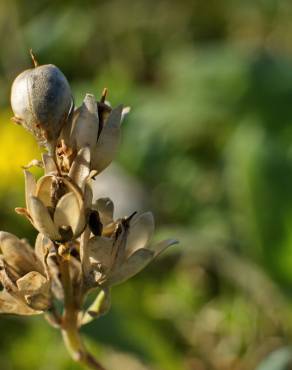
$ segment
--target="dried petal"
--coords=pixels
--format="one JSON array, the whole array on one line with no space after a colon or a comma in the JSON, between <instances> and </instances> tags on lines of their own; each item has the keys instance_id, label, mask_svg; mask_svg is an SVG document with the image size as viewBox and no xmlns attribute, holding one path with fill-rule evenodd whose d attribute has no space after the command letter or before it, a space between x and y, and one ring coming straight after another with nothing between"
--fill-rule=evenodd
<instances>
[{"instance_id":1,"label":"dried petal","mask_svg":"<svg viewBox=\"0 0 292 370\"><path fill-rule=\"evenodd\" d=\"M162 241L158 243L152 247L150 249L154 251L154 257L156 257L158 256L165 250L169 247L173 245L178 244L178 241L174 239L168 239L163 241Z\"/></svg>"},{"instance_id":2,"label":"dried petal","mask_svg":"<svg viewBox=\"0 0 292 370\"><path fill-rule=\"evenodd\" d=\"M95 207L98 211L100 216L101 221L104 226L108 224L113 222L114 205L110 198L99 198L96 202Z\"/></svg>"},{"instance_id":3,"label":"dried petal","mask_svg":"<svg viewBox=\"0 0 292 370\"><path fill-rule=\"evenodd\" d=\"M127 280L132 277L138 273L147 266L154 256L154 252L148 249L141 248L143 249L139 249L135 252L117 269L113 272L109 279L106 283L108 285L113 285L121 283Z\"/></svg>"},{"instance_id":4,"label":"dried petal","mask_svg":"<svg viewBox=\"0 0 292 370\"><path fill-rule=\"evenodd\" d=\"M25 208L20 207L16 207L15 210L16 213L27 218L31 223L32 221L29 211Z\"/></svg>"},{"instance_id":5,"label":"dried petal","mask_svg":"<svg viewBox=\"0 0 292 370\"><path fill-rule=\"evenodd\" d=\"M0 250L2 253L5 261L20 275L25 274L33 269L37 269L37 271L41 271L41 266L37 260L33 250L27 243L17 238L17 237L10 233L1 231L0 234Z\"/></svg>"},{"instance_id":6,"label":"dried petal","mask_svg":"<svg viewBox=\"0 0 292 370\"><path fill-rule=\"evenodd\" d=\"M25 275L17 280L16 283L19 290L21 293L26 294L47 293L49 290L49 284L47 280L43 275L38 272L34 271L31 271Z\"/></svg>"},{"instance_id":7,"label":"dried petal","mask_svg":"<svg viewBox=\"0 0 292 370\"><path fill-rule=\"evenodd\" d=\"M25 300L28 306L34 309L34 310L43 311L49 310L51 306L51 301L49 297L43 294L37 294L33 295L25 295Z\"/></svg>"},{"instance_id":8,"label":"dried petal","mask_svg":"<svg viewBox=\"0 0 292 370\"><path fill-rule=\"evenodd\" d=\"M111 268L112 264L112 252L113 242L111 239L98 236L95 236L88 241L85 249L83 255L82 262L82 266L85 277L85 280L89 286L93 286L97 283L99 283L105 279Z\"/></svg>"},{"instance_id":9,"label":"dried petal","mask_svg":"<svg viewBox=\"0 0 292 370\"><path fill-rule=\"evenodd\" d=\"M41 311L37 311L32 309L19 300L12 297L9 293L4 290L0 292L0 313L8 314L25 315L37 315L42 313Z\"/></svg>"},{"instance_id":10,"label":"dried petal","mask_svg":"<svg viewBox=\"0 0 292 370\"><path fill-rule=\"evenodd\" d=\"M80 149L75 159L72 164L71 169L70 167L69 177L79 186L81 190L84 190L85 184L90 172L90 151L89 147L85 147L81 149Z\"/></svg>"},{"instance_id":11,"label":"dried petal","mask_svg":"<svg viewBox=\"0 0 292 370\"><path fill-rule=\"evenodd\" d=\"M31 196L30 198L31 208L31 213L33 220L35 226L37 230L50 238L50 239L55 240L62 240L61 236L53 222L49 213L47 209L43 203L36 197Z\"/></svg>"},{"instance_id":12,"label":"dried petal","mask_svg":"<svg viewBox=\"0 0 292 370\"><path fill-rule=\"evenodd\" d=\"M62 197L59 201L56 207L54 215L54 222L57 227L69 226L72 230L74 235L79 234L83 229L85 225L85 218L83 210L80 207L76 194L72 192L69 192Z\"/></svg>"},{"instance_id":13,"label":"dried petal","mask_svg":"<svg viewBox=\"0 0 292 370\"><path fill-rule=\"evenodd\" d=\"M52 156L47 153L43 153L42 156L43 163L45 172L45 174L48 174L57 173L57 169L56 164Z\"/></svg>"},{"instance_id":14,"label":"dried petal","mask_svg":"<svg viewBox=\"0 0 292 370\"><path fill-rule=\"evenodd\" d=\"M113 241L112 239L99 236L95 236L89 240L87 248L88 248L89 254L90 259L92 263L101 265L105 270L107 270L111 267L112 259L112 255Z\"/></svg>"},{"instance_id":15,"label":"dried petal","mask_svg":"<svg viewBox=\"0 0 292 370\"><path fill-rule=\"evenodd\" d=\"M127 240L127 255L131 254L135 251L146 246L149 242L153 235L154 231L154 220L153 216L151 212L147 212L140 215L136 216L130 221L130 225L129 232Z\"/></svg>"},{"instance_id":16,"label":"dried petal","mask_svg":"<svg viewBox=\"0 0 292 370\"><path fill-rule=\"evenodd\" d=\"M56 176L50 175L45 175L38 180L35 192L36 193L32 195L34 195L40 199L45 207L53 207L54 205L52 201L52 183L55 177Z\"/></svg>"},{"instance_id":17,"label":"dried petal","mask_svg":"<svg viewBox=\"0 0 292 370\"><path fill-rule=\"evenodd\" d=\"M123 223L120 223L118 227L117 232L115 237L115 241L113 246L114 264L113 266L115 270L116 269L123 264L126 260L127 256L125 252L126 252L127 243L128 231L129 231L128 227L125 227Z\"/></svg>"},{"instance_id":18,"label":"dried petal","mask_svg":"<svg viewBox=\"0 0 292 370\"><path fill-rule=\"evenodd\" d=\"M82 270L88 275L91 267L89 257L89 253L88 244L90 237L91 232L89 228L90 227L86 227L84 231L81 235L80 240L80 257L82 266Z\"/></svg>"},{"instance_id":19,"label":"dried petal","mask_svg":"<svg viewBox=\"0 0 292 370\"><path fill-rule=\"evenodd\" d=\"M53 294L57 299L62 300L64 299L63 288L60 279L60 275L58 259L56 250L52 249L48 255L46 261L47 269L51 285L51 289Z\"/></svg>"},{"instance_id":20,"label":"dried petal","mask_svg":"<svg viewBox=\"0 0 292 370\"><path fill-rule=\"evenodd\" d=\"M123 122L123 121L128 114L130 113L131 109L130 107L124 107L122 111L121 122Z\"/></svg>"},{"instance_id":21,"label":"dried petal","mask_svg":"<svg viewBox=\"0 0 292 370\"><path fill-rule=\"evenodd\" d=\"M30 196L35 194L36 188L36 181L34 177L31 172L30 172L26 170L24 171L25 181L25 190L26 206L30 214L31 209L30 208Z\"/></svg>"},{"instance_id":22,"label":"dried petal","mask_svg":"<svg viewBox=\"0 0 292 370\"><path fill-rule=\"evenodd\" d=\"M108 166L112 161L116 153L120 140L120 131L121 117L123 106L121 105L116 108L112 110L108 119L102 130L100 135L95 149L92 156L91 161L91 168L96 169L99 173Z\"/></svg>"},{"instance_id":23,"label":"dried petal","mask_svg":"<svg viewBox=\"0 0 292 370\"><path fill-rule=\"evenodd\" d=\"M97 105L94 95L86 94L85 98L82 105L75 114L74 117L72 133L71 138L71 143L79 149L88 146L93 149L96 144L97 140L99 124L99 120L98 116Z\"/></svg>"},{"instance_id":24,"label":"dried petal","mask_svg":"<svg viewBox=\"0 0 292 370\"><path fill-rule=\"evenodd\" d=\"M45 264L44 261L47 250L47 245L45 244L45 240L49 240L42 234L40 232L37 236L35 243L35 253L37 257L42 263L43 265Z\"/></svg>"},{"instance_id":25,"label":"dried petal","mask_svg":"<svg viewBox=\"0 0 292 370\"><path fill-rule=\"evenodd\" d=\"M85 210L91 209L92 205L93 192L91 187L89 183L85 184L84 197L84 206Z\"/></svg>"},{"instance_id":26,"label":"dried petal","mask_svg":"<svg viewBox=\"0 0 292 370\"><path fill-rule=\"evenodd\" d=\"M34 309L39 310L47 310L51 306L50 291L50 285L48 280L42 275L35 271L32 271L25 275L16 282L19 292L23 294L28 305Z\"/></svg>"}]
</instances>

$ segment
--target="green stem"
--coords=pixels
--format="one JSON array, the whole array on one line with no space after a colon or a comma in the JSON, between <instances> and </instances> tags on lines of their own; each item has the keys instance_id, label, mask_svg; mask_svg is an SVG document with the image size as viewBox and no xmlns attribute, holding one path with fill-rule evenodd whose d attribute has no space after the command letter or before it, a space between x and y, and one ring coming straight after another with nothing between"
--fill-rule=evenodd
<instances>
[{"instance_id":1,"label":"green stem","mask_svg":"<svg viewBox=\"0 0 292 370\"><path fill-rule=\"evenodd\" d=\"M82 341L77 328L72 327L71 329L67 328L62 330L63 338L64 342L70 354L74 361L78 362L86 366L90 369L101 370L105 370L101 365L91 354L87 352Z\"/></svg>"},{"instance_id":2,"label":"green stem","mask_svg":"<svg viewBox=\"0 0 292 370\"><path fill-rule=\"evenodd\" d=\"M77 300L75 298L73 289L70 277L69 266L69 260L70 256L64 255L60 259L60 267L61 271L62 281L64 292L64 306L65 306L62 323L62 333L64 342L70 354L74 361L78 362L86 366L91 369L100 370L105 370L95 359L92 355L88 353L84 346L78 330L78 317L79 309Z\"/></svg>"},{"instance_id":3,"label":"green stem","mask_svg":"<svg viewBox=\"0 0 292 370\"><path fill-rule=\"evenodd\" d=\"M110 306L110 293L108 288L105 288L101 289L97 296L85 313L81 321L81 325L85 325L89 323L93 320L106 313L108 310Z\"/></svg>"}]
</instances>

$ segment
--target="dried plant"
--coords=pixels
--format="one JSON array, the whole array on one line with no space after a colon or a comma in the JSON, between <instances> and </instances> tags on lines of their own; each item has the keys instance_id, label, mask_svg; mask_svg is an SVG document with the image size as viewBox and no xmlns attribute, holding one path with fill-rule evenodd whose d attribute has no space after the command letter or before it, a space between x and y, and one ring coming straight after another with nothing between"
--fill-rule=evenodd
<instances>
[{"instance_id":1,"label":"dried plant","mask_svg":"<svg viewBox=\"0 0 292 370\"><path fill-rule=\"evenodd\" d=\"M16 208L17 213L25 216L38 231L34 250L26 241L4 231L0 232L0 276L2 287L0 294L0 312L8 314L29 315L43 314L50 324L62 331L64 341L73 359L93 369L102 369L101 365L86 351L79 334L79 328L106 313L110 307L110 293L112 287L129 279L140 271L159 254L177 241L168 239L154 246L149 246L154 230L154 222L152 214L148 212L139 215L135 212L128 217L114 220L114 204L109 198L103 198L93 202L92 183L98 174L111 163L119 145L121 122L129 110L121 105L113 109L106 100L107 90L103 91L101 99L97 101L93 95L87 94L81 107L75 109L70 86L62 72L56 67L52 65L39 66L31 52L34 63L34 68L22 72L14 81L11 94L11 103L14 114L13 120L31 132L40 144L48 150L42 154L42 161L32 161L31 165L37 164L43 168L45 174L36 181L28 166L24 172L25 182L26 208ZM88 309L83 306L88 293L94 293L96 297Z\"/></svg>"}]
</instances>

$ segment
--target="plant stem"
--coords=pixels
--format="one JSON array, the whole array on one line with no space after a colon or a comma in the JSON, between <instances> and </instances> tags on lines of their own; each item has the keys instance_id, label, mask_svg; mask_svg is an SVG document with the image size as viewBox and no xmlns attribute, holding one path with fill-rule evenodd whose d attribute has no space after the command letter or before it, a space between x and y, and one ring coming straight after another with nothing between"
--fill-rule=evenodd
<instances>
[{"instance_id":1,"label":"plant stem","mask_svg":"<svg viewBox=\"0 0 292 370\"><path fill-rule=\"evenodd\" d=\"M65 308L62 320L62 333L64 342L71 356L75 361L80 363L86 366L91 369L100 370L105 370L95 359L92 355L87 352L82 341L78 328L78 317L79 309L77 300L74 294L72 283L70 277L69 264L70 258L70 254L60 256L60 267L62 279L62 283L64 291L64 304Z\"/></svg>"},{"instance_id":2,"label":"plant stem","mask_svg":"<svg viewBox=\"0 0 292 370\"><path fill-rule=\"evenodd\" d=\"M101 365L91 354L87 352L82 341L79 333L77 327L73 328L67 328L62 330L63 338L65 344L71 356L75 361L80 363L86 366L91 369L100 370L105 370Z\"/></svg>"},{"instance_id":3,"label":"plant stem","mask_svg":"<svg viewBox=\"0 0 292 370\"><path fill-rule=\"evenodd\" d=\"M110 293L108 288L102 288L93 302L84 314L81 323L83 325L90 323L93 320L104 314L109 310L110 304Z\"/></svg>"}]
</instances>

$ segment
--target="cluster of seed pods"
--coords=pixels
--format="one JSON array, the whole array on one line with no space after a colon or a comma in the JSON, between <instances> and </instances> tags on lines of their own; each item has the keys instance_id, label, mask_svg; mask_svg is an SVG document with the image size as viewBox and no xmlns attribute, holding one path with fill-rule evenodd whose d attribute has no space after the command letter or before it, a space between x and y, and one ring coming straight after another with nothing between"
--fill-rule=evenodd
<instances>
[{"instance_id":1,"label":"cluster of seed pods","mask_svg":"<svg viewBox=\"0 0 292 370\"><path fill-rule=\"evenodd\" d=\"M135 275L150 263L153 259L177 240L168 239L151 246L151 241L154 231L154 220L150 211L138 215L135 211L129 216L118 219L114 218L114 204L109 198L93 199L92 184L98 180L98 174L111 163L117 151L120 140L120 128L124 117L130 110L120 105L114 108L106 101L107 89L104 90L99 101L91 94L86 94L82 105L76 109L70 86L64 74L54 65L38 65L33 55L34 67L23 72L13 82L11 93L11 104L14 115L13 120L32 133L40 145L48 150L42 154L42 160L36 162L44 169L44 174L37 180L29 170L25 170L25 184L26 206L16 208L17 213L25 216L39 233L33 249L26 241L6 232L0 232L0 281L3 288L0 292L0 313L27 315L44 314L50 323L61 330L66 344L73 358L94 369L102 368L86 351L79 337L78 328L107 312L110 307L110 292L112 287L125 281ZM95 298L89 307L83 307L89 292L94 292Z\"/></svg>"}]
</instances>

